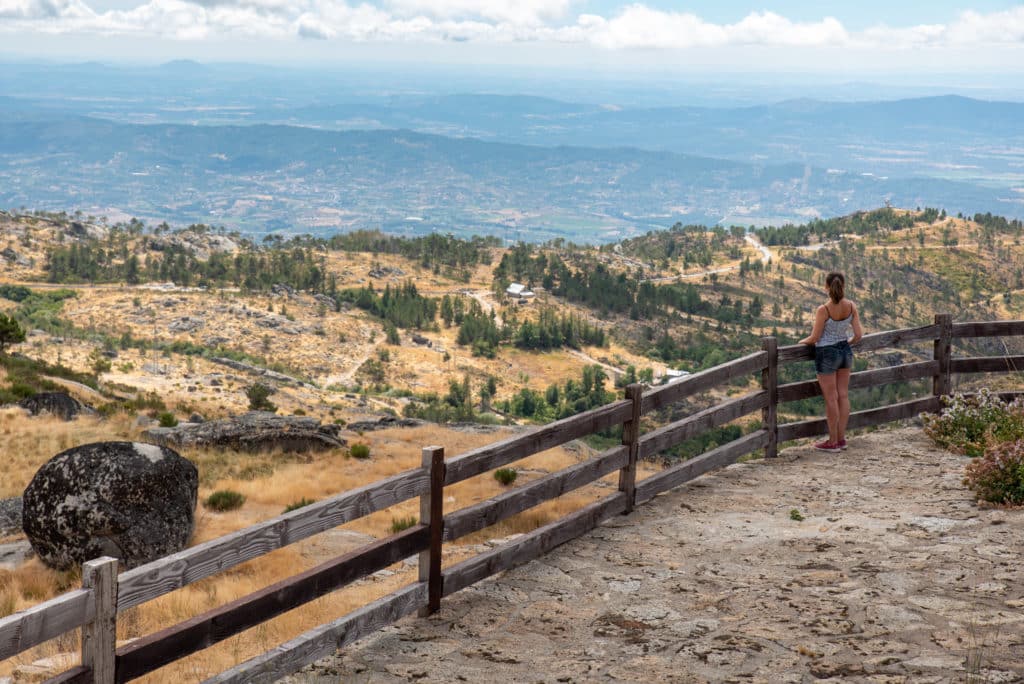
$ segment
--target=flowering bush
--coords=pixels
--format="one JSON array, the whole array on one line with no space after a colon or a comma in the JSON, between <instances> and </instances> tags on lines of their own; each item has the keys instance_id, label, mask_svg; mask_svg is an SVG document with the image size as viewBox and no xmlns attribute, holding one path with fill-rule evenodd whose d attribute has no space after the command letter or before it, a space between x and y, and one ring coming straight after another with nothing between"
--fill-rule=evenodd
<instances>
[{"instance_id":1,"label":"flowering bush","mask_svg":"<svg viewBox=\"0 0 1024 684\"><path fill-rule=\"evenodd\" d=\"M989 502L1024 506L1024 439L1013 442L995 444L988 449L984 456L971 462L966 469L964 483L982 499Z\"/></svg>"},{"instance_id":2,"label":"flowering bush","mask_svg":"<svg viewBox=\"0 0 1024 684\"><path fill-rule=\"evenodd\" d=\"M924 414L924 432L940 446L974 457L983 456L987 447L1005 442L1013 442L1024 438L1024 402L1020 397L1009 404L987 389L982 389L978 394L968 397L958 393L951 397L944 397L943 401L946 405L940 414Z\"/></svg>"}]
</instances>

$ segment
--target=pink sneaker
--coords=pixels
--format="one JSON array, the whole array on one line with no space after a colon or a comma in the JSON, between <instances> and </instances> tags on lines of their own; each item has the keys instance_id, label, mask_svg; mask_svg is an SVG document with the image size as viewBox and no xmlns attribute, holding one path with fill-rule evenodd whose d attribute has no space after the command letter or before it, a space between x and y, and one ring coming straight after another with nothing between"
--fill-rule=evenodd
<instances>
[{"instance_id":1,"label":"pink sneaker","mask_svg":"<svg viewBox=\"0 0 1024 684\"><path fill-rule=\"evenodd\" d=\"M844 450L844 452L847 448L847 439L843 439L838 441L837 446L838 446L840 450Z\"/></svg>"},{"instance_id":2,"label":"pink sneaker","mask_svg":"<svg viewBox=\"0 0 1024 684\"><path fill-rule=\"evenodd\" d=\"M841 447L840 445L826 440L814 445L814 448L821 451L831 452L835 453L841 451Z\"/></svg>"}]
</instances>

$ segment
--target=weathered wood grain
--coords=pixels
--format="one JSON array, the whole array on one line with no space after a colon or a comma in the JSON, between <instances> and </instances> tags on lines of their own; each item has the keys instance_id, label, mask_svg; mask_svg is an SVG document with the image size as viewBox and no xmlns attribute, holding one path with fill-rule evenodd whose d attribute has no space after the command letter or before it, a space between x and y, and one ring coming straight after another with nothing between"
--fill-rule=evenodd
<instances>
[{"instance_id":1,"label":"weathered wood grain","mask_svg":"<svg viewBox=\"0 0 1024 684\"><path fill-rule=\"evenodd\" d=\"M117 650L117 682L124 682L141 676L176 660L217 643L290 610L305 604L412 555L427 547L429 540L429 529L423 525L418 525L358 549L183 622L136 640Z\"/></svg>"},{"instance_id":2,"label":"weathered wood grain","mask_svg":"<svg viewBox=\"0 0 1024 684\"><path fill-rule=\"evenodd\" d=\"M444 541L451 541L494 524L509 517L592 482L624 466L629 459L629 446L621 445L604 452L596 457L543 477L487 500L452 513L445 519Z\"/></svg>"},{"instance_id":3,"label":"weathered wood grain","mask_svg":"<svg viewBox=\"0 0 1024 684\"><path fill-rule=\"evenodd\" d=\"M939 369L939 363L935 361L925 361L900 365L887 368L852 373L850 377L850 389L870 387L899 382L933 377ZM820 389L817 379L786 384L778 386L778 401L782 403L820 396Z\"/></svg>"},{"instance_id":4,"label":"weathered wood grain","mask_svg":"<svg viewBox=\"0 0 1024 684\"><path fill-rule=\"evenodd\" d=\"M439 610L442 593L441 586L442 581L441 570L444 524L444 482L446 465L444 459L444 448L439 446L431 446L422 448L422 467L428 470L430 479L430 486L428 494L420 497L420 522L429 527L429 543L427 549L420 552L418 560L418 581L428 583L428 604L419 609L419 617L426 617Z\"/></svg>"},{"instance_id":5,"label":"weathered wood grain","mask_svg":"<svg viewBox=\"0 0 1024 684\"><path fill-rule=\"evenodd\" d=\"M690 396L710 389L735 378L761 371L768 366L767 354L762 350L729 362L691 375L681 380L654 389L646 393L643 398L642 412L646 414Z\"/></svg>"},{"instance_id":6,"label":"weathered wood grain","mask_svg":"<svg viewBox=\"0 0 1024 684\"><path fill-rule=\"evenodd\" d=\"M626 399L631 402L631 418L623 424L621 443L628 448L628 456L627 463L621 468L619 476L618 489L627 495L627 513L632 510L633 505L636 477L636 465L638 458L638 448L641 423L643 396L643 385L634 383L628 386L625 391Z\"/></svg>"},{"instance_id":7,"label":"weathered wood grain","mask_svg":"<svg viewBox=\"0 0 1024 684\"><path fill-rule=\"evenodd\" d=\"M83 588L90 591L94 608L95 618L82 627L81 662L83 667L91 670L94 684L114 684L117 613L117 577L119 562L116 558L106 556L83 563Z\"/></svg>"},{"instance_id":8,"label":"weathered wood grain","mask_svg":"<svg viewBox=\"0 0 1024 684\"><path fill-rule=\"evenodd\" d=\"M669 490L708 472L733 463L742 456L752 452L769 444L770 438L767 430L761 429L721 446L715 448L701 455L666 469L659 473L645 479L638 484L636 497L638 504L645 502L662 492Z\"/></svg>"},{"instance_id":9,"label":"weathered wood grain","mask_svg":"<svg viewBox=\"0 0 1024 684\"><path fill-rule=\"evenodd\" d=\"M871 426L913 417L921 413L937 411L940 407L939 397L932 396L900 403L884 407L851 413L848 425L849 429ZM827 422L822 418L779 425L779 441L784 441L827 434Z\"/></svg>"},{"instance_id":10,"label":"weathered wood grain","mask_svg":"<svg viewBox=\"0 0 1024 684\"><path fill-rule=\"evenodd\" d=\"M92 671L88 668L79 665L55 676L46 680L43 684L93 684Z\"/></svg>"},{"instance_id":11,"label":"weathered wood grain","mask_svg":"<svg viewBox=\"0 0 1024 684\"><path fill-rule=\"evenodd\" d=\"M621 400L540 427L530 432L469 451L448 461L445 484L450 485L518 460L629 420L632 408L631 401Z\"/></svg>"},{"instance_id":12,"label":"weathered wood grain","mask_svg":"<svg viewBox=\"0 0 1024 684\"><path fill-rule=\"evenodd\" d=\"M935 324L926 326L888 331L865 335L853 348L855 353L873 351L889 347L898 346L907 342L936 339L940 331ZM795 361L814 359L814 347L810 345L790 345L779 348L779 363L783 364Z\"/></svg>"},{"instance_id":13,"label":"weathered wood grain","mask_svg":"<svg viewBox=\"0 0 1024 684\"><path fill-rule=\"evenodd\" d=\"M695 436L755 411L765 408L768 404L768 392L760 390L706 409L679 421L667 425L652 431L643 436L640 441L640 458L647 459L660 452Z\"/></svg>"},{"instance_id":14,"label":"weathered wood grain","mask_svg":"<svg viewBox=\"0 0 1024 684\"><path fill-rule=\"evenodd\" d=\"M426 584L417 582L390 594L333 622L315 628L258 656L206 680L204 684L269 684L325 656L414 612L427 601L428 588Z\"/></svg>"},{"instance_id":15,"label":"weathered wood grain","mask_svg":"<svg viewBox=\"0 0 1024 684\"><path fill-rule=\"evenodd\" d=\"M95 609L90 590L77 589L0 619L0 660L8 658L92 621L95 616Z\"/></svg>"},{"instance_id":16,"label":"weathered wood grain","mask_svg":"<svg viewBox=\"0 0 1024 684\"><path fill-rule=\"evenodd\" d=\"M940 329L939 334L933 345L933 359L940 365L933 379L933 395L938 396L950 395L952 387L951 366L952 342L952 316L948 314L935 314L935 323Z\"/></svg>"},{"instance_id":17,"label":"weathered wood grain","mask_svg":"<svg viewBox=\"0 0 1024 684\"><path fill-rule=\"evenodd\" d=\"M121 574L119 578L118 610L122 611L277 549L425 493L429 487L429 477L422 469L415 469L360 487L165 557Z\"/></svg>"},{"instance_id":18,"label":"weathered wood grain","mask_svg":"<svg viewBox=\"0 0 1024 684\"><path fill-rule=\"evenodd\" d=\"M1024 320L1012 320L1010 321L996 321L956 323L952 325L952 337L957 338L969 338L999 336L1019 336L1024 335Z\"/></svg>"},{"instance_id":19,"label":"weathered wood grain","mask_svg":"<svg viewBox=\"0 0 1024 684\"><path fill-rule=\"evenodd\" d=\"M951 359L951 372L956 373L977 373L992 372L1011 373L1024 371L1024 356L1006 356L1002 357L976 357Z\"/></svg>"},{"instance_id":20,"label":"weathered wood grain","mask_svg":"<svg viewBox=\"0 0 1024 684\"><path fill-rule=\"evenodd\" d=\"M762 409L762 423L767 431L768 439L765 445L765 458L773 458L777 456L777 409L779 401L778 394L778 346L776 337L764 337L762 341L762 348L768 356L766 368L762 371L761 383L768 396L767 406Z\"/></svg>"},{"instance_id":21,"label":"weathered wood grain","mask_svg":"<svg viewBox=\"0 0 1024 684\"><path fill-rule=\"evenodd\" d=\"M462 562L444 571L444 592L446 596L456 592L498 572L520 565L548 552L552 549L591 530L602 521L625 510L627 502L625 493L617 492L555 522L540 528L514 541Z\"/></svg>"}]
</instances>

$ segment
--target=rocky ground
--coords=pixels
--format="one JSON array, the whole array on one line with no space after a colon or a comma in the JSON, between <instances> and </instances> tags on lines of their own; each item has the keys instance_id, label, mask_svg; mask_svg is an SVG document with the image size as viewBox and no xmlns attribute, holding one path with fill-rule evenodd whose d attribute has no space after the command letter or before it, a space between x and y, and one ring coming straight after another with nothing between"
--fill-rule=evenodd
<instances>
[{"instance_id":1,"label":"rocky ground","mask_svg":"<svg viewBox=\"0 0 1024 684\"><path fill-rule=\"evenodd\" d=\"M808 447L788 448L777 461L738 464L673 491L542 558L445 599L439 613L427 619L410 617L289 679L293 682L580 682L603 681L666 682L741 681L770 682L848 681L879 682L1024 682L1024 511L979 508L960 481L967 459L934 448L915 427L857 436L843 455L821 454Z\"/></svg>"}]
</instances>

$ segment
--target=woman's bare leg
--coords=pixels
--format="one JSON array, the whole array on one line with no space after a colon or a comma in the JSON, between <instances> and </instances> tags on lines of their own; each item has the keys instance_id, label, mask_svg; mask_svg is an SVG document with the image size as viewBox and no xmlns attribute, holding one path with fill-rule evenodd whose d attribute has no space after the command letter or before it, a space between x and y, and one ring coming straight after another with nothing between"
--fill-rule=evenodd
<instances>
[{"instance_id":1,"label":"woman's bare leg","mask_svg":"<svg viewBox=\"0 0 1024 684\"><path fill-rule=\"evenodd\" d=\"M829 436L829 442L834 443L838 443L839 415L839 405L836 387L837 383L836 380L837 376L834 372L833 374L823 375L819 374L817 377L825 403L826 411L826 418L828 426Z\"/></svg>"},{"instance_id":2,"label":"woman's bare leg","mask_svg":"<svg viewBox=\"0 0 1024 684\"><path fill-rule=\"evenodd\" d=\"M838 409L837 434L837 440L844 440L847 425L850 413L850 405L848 393L851 371L848 367L836 371L836 389Z\"/></svg>"}]
</instances>

